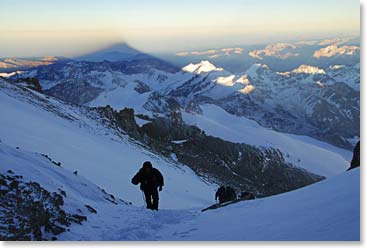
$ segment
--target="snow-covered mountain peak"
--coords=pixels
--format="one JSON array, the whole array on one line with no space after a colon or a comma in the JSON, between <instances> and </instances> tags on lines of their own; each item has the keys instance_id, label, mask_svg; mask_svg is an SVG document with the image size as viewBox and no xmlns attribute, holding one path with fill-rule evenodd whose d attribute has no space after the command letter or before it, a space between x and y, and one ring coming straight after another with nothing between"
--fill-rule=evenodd
<instances>
[{"instance_id":1,"label":"snow-covered mountain peak","mask_svg":"<svg viewBox=\"0 0 367 248\"><path fill-rule=\"evenodd\" d=\"M337 82L343 82L349 86L356 91L360 91L360 64L358 63L354 65L334 65L329 67L327 71L327 74Z\"/></svg>"},{"instance_id":2,"label":"snow-covered mountain peak","mask_svg":"<svg viewBox=\"0 0 367 248\"><path fill-rule=\"evenodd\" d=\"M337 70L341 69L345 67L344 65L334 65L330 66L330 69L333 70Z\"/></svg>"},{"instance_id":3,"label":"snow-covered mountain peak","mask_svg":"<svg viewBox=\"0 0 367 248\"><path fill-rule=\"evenodd\" d=\"M263 64L257 63L252 65L247 69L246 74L251 76L252 75L257 74L258 70L261 69L266 70L270 70L270 68L265 64Z\"/></svg>"},{"instance_id":4,"label":"snow-covered mountain peak","mask_svg":"<svg viewBox=\"0 0 367 248\"><path fill-rule=\"evenodd\" d=\"M233 86L235 82L234 83L235 75L229 75L231 76L218 77L215 81L216 83L226 86Z\"/></svg>"},{"instance_id":5,"label":"snow-covered mountain peak","mask_svg":"<svg viewBox=\"0 0 367 248\"><path fill-rule=\"evenodd\" d=\"M203 72L219 71L223 71L224 70L223 68L219 68L214 65L208 61L206 60L196 64L191 63L188 65L182 68L182 70L188 72L192 73L199 74Z\"/></svg>"},{"instance_id":6,"label":"snow-covered mountain peak","mask_svg":"<svg viewBox=\"0 0 367 248\"><path fill-rule=\"evenodd\" d=\"M250 84L250 82L247 76L248 75L243 75L239 77L236 81L236 83L238 83L246 85Z\"/></svg>"},{"instance_id":7,"label":"snow-covered mountain peak","mask_svg":"<svg viewBox=\"0 0 367 248\"><path fill-rule=\"evenodd\" d=\"M355 55L359 53L360 49L358 46L343 46L331 45L324 48L321 48L321 49L314 52L313 57L318 58L318 59L324 57L332 57L340 55L344 55L351 56Z\"/></svg>"},{"instance_id":8,"label":"snow-covered mountain peak","mask_svg":"<svg viewBox=\"0 0 367 248\"><path fill-rule=\"evenodd\" d=\"M239 90L240 93L247 94L251 93L254 89L255 91L255 87L254 86L249 84L250 85L246 85L243 89Z\"/></svg>"},{"instance_id":9,"label":"snow-covered mountain peak","mask_svg":"<svg viewBox=\"0 0 367 248\"><path fill-rule=\"evenodd\" d=\"M325 74L325 72L324 70L314 66L306 65L302 64L304 65L299 66L298 68L293 70L292 72L294 73L298 73L313 74Z\"/></svg>"}]
</instances>

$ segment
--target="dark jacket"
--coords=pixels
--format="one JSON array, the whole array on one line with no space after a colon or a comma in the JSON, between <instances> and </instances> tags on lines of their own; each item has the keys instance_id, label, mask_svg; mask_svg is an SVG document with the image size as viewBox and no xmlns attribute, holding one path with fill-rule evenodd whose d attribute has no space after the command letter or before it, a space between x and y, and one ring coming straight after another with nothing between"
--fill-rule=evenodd
<instances>
[{"instance_id":1,"label":"dark jacket","mask_svg":"<svg viewBox=\"0 0 367 248\"><path fill-rule=\"evenodd\" d=\"M358 141L358 142L354 148L353 153L353 157L352 159L350 168L347 170L351 170L352 169L360 166L360 141Z\"/></svg>"},{"instance_id":2,"label":"dark jacket","mask_svg":"<svg viewBox=\"0 0 367 248\"><path fill-rule=\"evenodd\" d=\"M219 199L220 202L224 202L226 197L226 190L224 186L221 186L217 191L215 195L215 200Z\"/></svg>"},{"instance_id":3,"label":"dark jacket","mask_svg":"<svg viewBox=\"0 0 367 248\"><path fill-rule=\"evenodd\" d=\"M220 204L221 203L229 201L232 201L236 199L236 194L233 188L229 186L221 186L217 191L215 195L215 200L219 199Z\"/></svg>"},{"instance_id":4,"label":"dark jacket","mask_svg":"<svg viewBox=\"0 0 367 248\"><path fill-rule=\"evenodd\" d=\"M155 189L158 187L164 186L164 180L162 174L156 168L152 168L149 174L145 173L143 169L140 169L138 173L133 177L131 182L135 185L138 185L140 182L140 189L144 191L150 191Z\"/></svg>"}]
</instances>

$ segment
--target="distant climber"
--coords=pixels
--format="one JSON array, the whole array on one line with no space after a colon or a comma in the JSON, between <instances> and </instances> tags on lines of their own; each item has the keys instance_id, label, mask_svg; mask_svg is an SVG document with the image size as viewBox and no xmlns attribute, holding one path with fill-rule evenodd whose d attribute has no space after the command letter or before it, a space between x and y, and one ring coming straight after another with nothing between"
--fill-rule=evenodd
<instances>
[{"instance_id":1,"label":"distant climber","mask_svg":"<svg viewBox=\"0 0 367 248\"><path fill-rule=\"evenodd\" d=\"M236 193L232 187L228 186L220 186L215 195L215 200L219 199L219 203L222 203L230 201L236 200Z\"/></svg>"},{"instance_id":2,"label":"distant climber","mask_svg":"<svg viewBox=\"0 0 367 248\"><path fill-rule=\"evenodd\" d=\"M239 198L239 199L244 200L251 200L255 199L255 197L253 193L244 191L240 193Z\"/></svg>"},{"instance_id":3,"label":"distant climber","mask_svg":"<svg viewBox=\"0 0 367 248\"><path fill-rule=\"evenodd\" d=\"M215 196L215 200L217 200L218 199L220 203L226 202L225 201L225 197L226 199L225 193L226 195L225 190L225 186L221 186L221 188L220 186L216 192Z\"/></svg>"},{"instance_id":4,"label":"distant climber","mask_svg":"<svg viewBox=\"0 0 367 248\"><path fill-rule=\"evenodd\" d=\"M162 175L158 169L155 168L154 169L150 161L145 161L143 166L133 178L131 182L135 185L138 185L140 182L140 188L144 193L147 208L153 210L158 210L159 198L158 188L161 192L164 185L164 180Z\"/></svg>"},{"instance_id":5,"label":"distant climber","mask_svg":"<svg viewBox=\"0 0 367 248\"><path fill-rule=\"evenodd\" d=\"M350 170L360 166L360 141L358 141L358 142L354 148L353 153L353 157L351 163L351 164L348 170Z\"/></svg>"}]
</instances>

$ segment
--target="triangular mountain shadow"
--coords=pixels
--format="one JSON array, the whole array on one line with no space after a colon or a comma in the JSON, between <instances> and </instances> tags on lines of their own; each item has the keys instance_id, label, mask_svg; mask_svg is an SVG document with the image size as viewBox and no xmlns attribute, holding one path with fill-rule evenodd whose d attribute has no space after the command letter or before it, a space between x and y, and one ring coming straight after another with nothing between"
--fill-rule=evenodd
<instances>
[{"instance_id":1,"label":"triangular mountain shadow","mask_svg":"<svg viewBox=\"0 0 367 248\"><path fill-rule=\"evenodd\" d=\"M124 42L122 43L118 43L96 51L77 57L73 58L73 59L81 61L97 62L108 61L112 62L121 61L129 61L137 59L142 59L153 58L153 57L136 49L133 48L128 44Z\"/></svg>"}]
</instances>

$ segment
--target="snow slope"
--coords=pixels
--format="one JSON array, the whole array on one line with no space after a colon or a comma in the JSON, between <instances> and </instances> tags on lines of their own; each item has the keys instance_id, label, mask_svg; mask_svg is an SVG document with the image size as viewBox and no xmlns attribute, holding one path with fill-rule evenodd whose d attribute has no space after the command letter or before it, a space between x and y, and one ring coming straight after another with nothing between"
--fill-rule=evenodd
<instances>
[{"instance_id":1,"label":"snow slope","mask_svg":"<svg viewBox=\"0 0 367 248\"><path fill-rule=\"evenodd\" d=\"M165 159L153 153L130 141L128 137L120 136L112 130L105 127L97 120L87 117L85 110L62 103L52 98L10 85L4 81L0 81L0 115L5 118L0 118L0 140L13 147L18 146L23 149L35 152L48 154L54 161L60 161L63 167L72 171L77 170L80 175L84 176L109 192L136 205L143 205L142 195L138 187L131 184L131 179L145 160L149 160L161 171L165 178L165 186L161 195L161 208L184 208L198 206L203 206L210 203L215 185L210 185L203 181L189 168L172 160Z\"/></svg>"},{"instance_id":2,"label":"snow slope","mask_svg":"<svg viewBox=\"0 0 367 248\"><path fill-rule=\"evenodd\" d=\"M243 143L264 147L271 147L279 149L284 155L287 161L297 166L302 167L314 173L328 177L338 174L346 170L349 166L349 162L352 156L351 152L311 138L304 136L293 135L279 132L268 129L261 126L254 121L246 118L232 115L216 105L207 104L200 106L203 112L202 115L184 112L182 114L184 121L189 124L197 126L205 131L209 135L215 136L229 141Z\"/></svg>"},{"instance_id":3,"label":"snow slope","mask_svg":"<svg viewBox=\"0 0 367 248\"><path fill-rule=\"evenodd\" d=\"M99 106L105 106L109 105L118 110L125 108L125 107L132 108L140 113L146 113L147 111L143 109L142 105L148 100L149 96L149 92L142 94L135 91L133 87L136 87L132 84L129 84L124 87L117 87L112 90L103 92L95 98L95 99L88 103L88 106L94 107Z\"/></svg>"},{"instance_id":4,"label":"snow slope","mask_svg":"<svg viewBox=\"0 0 367 248\"><path fill-rule=\"evenodd\" d=\"M82 209L82 213L88 217L82 224L72 224L69 231L63 233L58 236L58 240L360 240L360 170L356 169L301 189L271 197L238 203L214 210L200 212L200 208L186 209L166 209L155 212L131 205L127 205L120 201L116 205L106 200L106 196L96 185L79 175L75 175L65 168L54 165L41 155L21 149L16 149L1 142L0 147L1 173L9 169L13 170L16 175L22 175L25 181L35 181L51 192L57 192L59 188L63 189L66 193L64 209L70 212L74 212L78 209ZM97 212L96 214L89 213L84 205L91 205Z\"/></svg>"},{"instance_id":5,"label":"snow slope","mask_svg":"<svg viewBox=\"0 0 367 248\"><path fill-rule=\"evenodd\" d=\"M279 195L252 201L242 202L218 209L194 215L193 219L179 225L169 227L162 231L167 239L172 240L251 240L304 241L355 241L360 240L360 172L358 168L338 176L298 190Z\"/></svg>"},{"instance_id":6,"label":"snow slope","mask_svg":"<svg viewBox=\"0 0 367 248\"><path fill-rule=\"evenodd\" d=\"M235 204L202 213L199 209L185 210L164 210L153 212L139 208L129 207L100 208L99 214L91 216L86 224L82 226L74 226L70 232L62 234L61 239L68 240L177 240L184 241L191 240L214 240L223 241L227 240L262 241L266 240L285 241L354 241L360 240L360 197L359 168L333 178L298 190L275 196Z\"/></svg>"},{"instance_id":7,"label":"snow slope","mask_svg":"<svg viewBox=\"0 0 367 248\"><path fill-rule=\"evenodd\" d=\"M120 137L111 130L101 125L98 120L86 116L85 110L67 105L56 100L27 90L16 87L2 81L0 85L0 114L6 118L0 118L0 159L1 163L0 172L10 169L23 176L24 180L37 181L50 192L54 192L61 188L66 191L65 208L71 211L82 208L83 213L89 218L81 224L71 224L70 230L58 236L58 240L360 240L360 196L359 169L353 170L301 189L271 197L235 204L215 210L202 213L199 209L213 203L214 185L208 185L202 181L187 167L161 158L131 142L125 137ZM157 212L148 210L141 206L140 191L130 184L130 179L142 162L149 158L163 173L167 180L160 199L164 209ZM105 195L94 183L123 200L132 201L134 205L128 205L121 203L116 205L106 200ZM46 153L55 161L60 161L62 167L55 166L38 153ZM97 210L96 214L88 213L83 204L88 204ZM256 123L247 123L247 125L256 128ZM78 170L78 175L72 174L73 170Z\"/></svg>"},{"instance_id":8,"label":"snow slope","mask_svg":"<svg viewBox=\"0 0 367 248\"><path fill-rule=\"evenodd\" d=\"M113 205L106 198L106 194L103 193L100 188L82 176L73 174L72 172L53 164L45 157L40 154L24 150L20 148L18 149L7 145L2 142L0 144L0 160L1 162L0 173L5 175L5 171L10 170L16 175L22 175L25 182L38 182L42 187L47 189L50 192L57 192L61 189L66 192L64 210L75 212L77 208L84 208L85 203L92 206L99 204ZM85 208L83 214L87 214L90 213Z\"/></svg>"}]
</instances>

